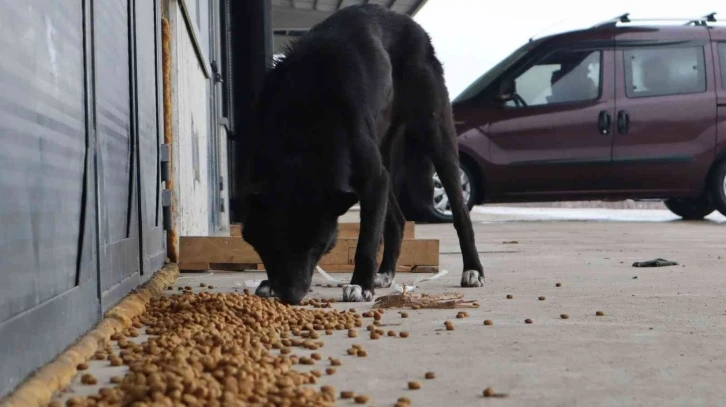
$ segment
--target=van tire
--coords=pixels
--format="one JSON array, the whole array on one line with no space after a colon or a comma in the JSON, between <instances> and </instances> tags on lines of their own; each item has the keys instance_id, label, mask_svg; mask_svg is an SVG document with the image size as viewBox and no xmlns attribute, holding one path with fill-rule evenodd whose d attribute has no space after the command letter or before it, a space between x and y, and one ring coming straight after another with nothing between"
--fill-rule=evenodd
<instances>
[{"instance_id":1,"label":"van tire","mask_svg":"<svg viewBox=\"0 0 726 407\"><path fill-rule=\"evenodd\" d=\"M724 159L718 164L717 164L712 173L708 185L708 187L714 207L722 214L726 217L726 159Z\"/></svg>"},{"instance_id":2,"label":"van tire","mask_svg":"<svg viewBox=\"0 0 726 407\"><path fill-rule=\"evenodd\" d=\"M704 194L702 197L694 198L672 198L664 201L665 206L673 213L685 220L700 220L714 212L715 208L708 194Z\"/></svg>"}]
</instances>

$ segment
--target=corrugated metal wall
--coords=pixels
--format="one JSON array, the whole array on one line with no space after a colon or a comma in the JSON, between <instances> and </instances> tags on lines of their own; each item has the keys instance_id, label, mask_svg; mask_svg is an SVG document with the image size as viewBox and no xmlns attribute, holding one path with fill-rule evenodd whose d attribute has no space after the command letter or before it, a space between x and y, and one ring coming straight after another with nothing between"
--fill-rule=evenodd
<instances>
[{"instance_id":1,"label":"corrugated metal wall","mask_svg":"<svg viewBox=\"0 0 726 407\"><path fill-rule=\"evenodd\" d=\"M55 356L99 320L102 313L163 265L165 252L160 203L159 151L162 140L160 90L160 0L76 0L72 1L40 0L26 1L0 0L0 195L0 397L16 386L26 375Z\"/></svg>"}]
</instances>

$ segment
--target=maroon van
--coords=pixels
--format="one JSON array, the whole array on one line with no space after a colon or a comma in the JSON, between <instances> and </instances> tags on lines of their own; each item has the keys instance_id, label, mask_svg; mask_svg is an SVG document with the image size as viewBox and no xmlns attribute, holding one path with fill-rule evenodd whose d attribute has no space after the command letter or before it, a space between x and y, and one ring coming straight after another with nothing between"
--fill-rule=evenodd
<instances>
[{"instance_id":1,"label":"maroon van","mask_svg":"<svg viewBox=\"0 0 726 407\"><path fill-rule=\"evenodd\" d=\"M626 14L588 29L555 35L528 42L482 76L453 101L462 171L462 182L469 207L481 203L530 202L582 200L662 199L671 211L685 219L700 219L716 210L726 215L726 27L708 26L714 15L690 21L684 25L638 26ZM447 198L434 173L434 199L427 216L429 221L449 221L451 216Z\"/></svg>"}]
</instances>

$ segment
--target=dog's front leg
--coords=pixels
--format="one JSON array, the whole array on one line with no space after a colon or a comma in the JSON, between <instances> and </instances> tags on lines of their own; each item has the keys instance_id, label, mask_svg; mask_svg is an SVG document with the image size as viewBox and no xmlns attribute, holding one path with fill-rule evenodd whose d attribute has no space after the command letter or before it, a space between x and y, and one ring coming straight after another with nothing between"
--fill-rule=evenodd
<instances>
[{"instance_id":1,"label":"dog's front leg","mask_svg":"<svg viewBox=\"0 0 726 407\"><path fill-rule=\"evenodd\" d=\"M380 239L383 229L387 205L390 179L387 171L381 166L379 174L368 179L363 187L359 198L360 204L360 229L358 243L356 250L354 271L351 284L344 287L343 300L353 302L372 301L374 293L374 279L376 272L376 256L380 243Z\"/></svg>"}]
</instances>

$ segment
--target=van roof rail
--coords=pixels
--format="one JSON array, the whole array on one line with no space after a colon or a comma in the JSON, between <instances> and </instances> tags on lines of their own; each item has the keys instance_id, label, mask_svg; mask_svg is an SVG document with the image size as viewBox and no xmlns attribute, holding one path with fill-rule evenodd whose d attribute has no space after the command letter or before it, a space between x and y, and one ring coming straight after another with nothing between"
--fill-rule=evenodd
<instances>
[{"instance_id":1,"label":"van roof rail","mask_svg":"<svg viewBox=\"0 0 726 407\"><path fill-rule=\"evenodd\" d=\"M679 22L686 21L685 25L707 26L709 22L716 22L716 12L711 13L700 17L674 18L675 17L660 18L631 18L630 13L626 13L614 18L606 20L593 26L593 28L614 27L619 23L641 22L654 21L666 21Z\"/></svg>"},{"instance_id":2,"label":"van roof rail","mask_svg":"<svg viewBox=\"0 0 726 407\"><path fill-rule=\"evenodd\" d=\"M715 22L717 21L715 16L718 12L713 12L704 16L700 19L692 20L688 21L685 25L691 25L691 24L703 26L707 25L708 22Z\"/></svg>"},{"instance_id":3,"label":"van roof rail","mask_svg":"<svg viewBox=\"0 0 726 407\"><path fill-rule=\"evenodd\" d=\"M623 14L613 18L608 19L599 23L595 24L592 28L599 28L603 27L614 26L619 22L628 22L632 21L629 18L630 13L625 13Z\"/></svg>"}]
</instances>

